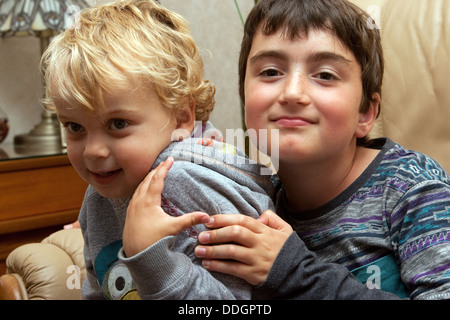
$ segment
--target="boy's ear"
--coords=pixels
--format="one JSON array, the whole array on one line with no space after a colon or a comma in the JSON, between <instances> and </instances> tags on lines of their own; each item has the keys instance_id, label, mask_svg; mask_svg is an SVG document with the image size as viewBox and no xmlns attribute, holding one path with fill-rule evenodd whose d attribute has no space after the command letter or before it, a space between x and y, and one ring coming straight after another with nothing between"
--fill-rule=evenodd
<instances>
[{"instance_id":1,"label":"boy's ear","mask_svg":"<svg viewBox=\"0 0 450 320\"><path fill-rule=\"evenodd\" d=\"M184 105L184 106L177 111L176 120L176 129L182 129L186 130L190 132L194 129L195 119L196 121L195 117L196 103L194 99L189 99Z\"/></svg>"},{"instance_id":2,"label":"boy's ear","mask_svg":"<svg viewBox=\"0 0 450 320\"><path fill-rule=\"evenodd\" d=\"M374 93L371 100L369 109L366 113L362 114L361 112L360 116L359 121L356 133L356 137L358 138L362 138L368 135L372 129L377 118L379 108L380 100L380 94L378 93Z\"/></svg>"}]
</instances>

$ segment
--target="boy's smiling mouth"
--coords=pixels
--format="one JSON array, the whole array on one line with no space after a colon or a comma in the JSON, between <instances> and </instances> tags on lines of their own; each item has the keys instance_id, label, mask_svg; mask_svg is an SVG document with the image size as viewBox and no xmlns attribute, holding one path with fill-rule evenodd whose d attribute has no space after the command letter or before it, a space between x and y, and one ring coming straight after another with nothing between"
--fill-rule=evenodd
<instances>
[{"instance_id":1,"label":"boy's smiling mouth","mask_svg":"<svg viewBox=\"0 0 450 320\"><path fill-rule=\"evenodd\" d=\"M99 184L109 184L113 182L116 178L122 171L122 169L116 169L118 170L96 172L92 171L90 171L90 172L95 182Z\"/></svg>"},{"instance_id":2,"label":"boy's smiling mouth","mask_svg":"<svg viewBox=\"0 0 450 320\"><path fill-rule=\"evenodd\" d=\"M307 126L313 124L314 124L314 122L308 119L302 117L298 117L280 116L282 117L277 117L272 120L275 123L281 126L286 127L300 127Z\"/></svg>"},{"instance_id":3,"label":"boy's smiling mouth","mask_svg":"<svg viewBox=\"0 0 450 320\"><path fill-rule=\"evenodd\" d=\"M118 171L120 171L120 169L118 170L116 170L103 173L93 173L100 176L108 176L113 174L117 172Z\"/></svg>"}]
</instances>

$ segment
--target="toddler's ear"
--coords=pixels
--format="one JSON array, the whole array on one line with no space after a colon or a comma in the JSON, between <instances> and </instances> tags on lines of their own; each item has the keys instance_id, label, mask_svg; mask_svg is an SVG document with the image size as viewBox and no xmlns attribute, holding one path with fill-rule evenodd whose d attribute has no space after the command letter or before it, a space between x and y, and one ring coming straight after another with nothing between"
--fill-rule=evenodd
<instances>
[{"instance_id":1,"label":"toddler's ear","mask_svg":"<svg viewBox=\"0 0 450 320\"><path fill-rule=\"evenodd\" d=\"M176 129L184 129L190 132L194 129L195 119L195 111L196 103L194 99L190 99L177 111L176 122Z\"/></svg>"},{"instance_id":2,"label":"toddler's ear","mask_svg":"<svg viewBox=\"0 0 450 320\"><path fill-rule=\"evenodd\" d=\"M365 113L360 115L358 126L356 134L356 137L361 138L367 136L372 129L373 127L378 114L380 100L380 96L379 93L375 93L371 102L369 110Z\"/></svg>"}]
</instances>

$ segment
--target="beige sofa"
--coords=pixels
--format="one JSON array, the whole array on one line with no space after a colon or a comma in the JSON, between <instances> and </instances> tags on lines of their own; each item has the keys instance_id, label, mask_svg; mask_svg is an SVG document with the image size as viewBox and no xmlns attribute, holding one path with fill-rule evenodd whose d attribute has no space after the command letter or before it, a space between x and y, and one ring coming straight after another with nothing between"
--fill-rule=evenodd
<instances>
[{"instance_id":1,"label":"beige sofa","mask_svg":"<svg viewBox=\"0 0 450 320\"><path fill-rule=\"evenodd\" d=\"M357 0L356 3L373 14L374 20L380 22L386 61L386 69L383 89L382 112L372 136L387 136L409 148L426 153L438 160L450 172L450 5L450 0ZM14 250L7 259L7 275L0 277L0 298L19 299L77 299L81 297L77 284L77 275L74 270L74 264L80 268L79 282L83 280L85 275L82 253L83 241L79 230L61 230L40 243L25 245Z\"/></svg>"},{"instance_id":2,"label":"beige sofa","mask_svg":"<svg viewBox=\"0 0 450 320\"><path fill-rule=\"evenodd\" d=\"M81 299L81 285L86 275L83 252L83 238L80 229L72 229L70 230L61 230L52 234L39 243L31 243L21 246L13 251L7 258L7 274L0 276L0 299L9 300L77 300Z\"/></svg>"},{"instance_id":3,"label":"beige sofa","mask_svg":"<svg viewBox=\"0 0 450 320\"><path fill-rule=\"evenodd\" d=\"M422 152L431 156L443 165L446 170L450 173L450 13L450 0L357 0L353 1L369 12L379 10L380 14L382 38L386 63L381 114L372 136L386 136L408 148Z\"/></svg>"}]
</instances>

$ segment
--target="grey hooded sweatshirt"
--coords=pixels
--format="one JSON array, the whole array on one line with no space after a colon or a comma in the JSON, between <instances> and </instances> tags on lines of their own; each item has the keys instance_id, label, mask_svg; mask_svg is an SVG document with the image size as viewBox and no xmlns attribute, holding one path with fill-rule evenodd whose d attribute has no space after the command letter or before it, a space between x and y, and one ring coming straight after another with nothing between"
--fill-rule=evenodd
<instances>
[{"instance_id":1,"label":"grey hooded sweatshirt","mask_svg":"<svg viewBox=\"0 0 450 320\"><path fill-rule=\"evenodd\" d=\"M207 271L201 265L201 259L195 258L194 249L198 243L197 234L207 229L202 225L195 226L175 236L166 237L134 256L125 258L122 247L122 235L129 199L107 199L98 194L93 187L89 186L82 206L79 218L85 242L85 257L87 276L82 288L83 299L251 299L251 286L243 280L227 275ZM268 176L261 176L263 167L247 158L243 152L228 144L212 139L211 131L217 139L217 133L209 122L195 129L191 137L180 142L173 142L161 153L153 165L152 169L170 156L174 157L174 163L167 176L162 196L162 207L167 214L176 216L195 211L202 211L211 215L218 214L236 214L241 213L256 218L267 209L274 209L271 197L273 193L273 186Z\"/></svg>"}]
</instances>

